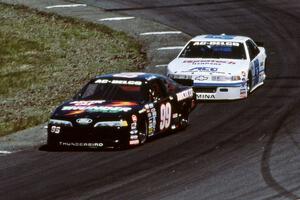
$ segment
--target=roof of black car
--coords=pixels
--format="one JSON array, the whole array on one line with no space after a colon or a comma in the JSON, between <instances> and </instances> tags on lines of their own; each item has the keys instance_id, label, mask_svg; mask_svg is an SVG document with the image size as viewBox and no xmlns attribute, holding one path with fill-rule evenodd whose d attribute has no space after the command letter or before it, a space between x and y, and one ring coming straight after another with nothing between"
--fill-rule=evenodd
<instances>
[{"instance_id":1,"label":"roof of black car","mask_svg":"<svg viewBox=\"0 0 300 200\"><path fill-rule=\"evenodd\" d=\"M96 76L96 79L117 79L130 80L147 81L161 77L163 77L162 75L150 73L136 72L123 72L125 73L121 73L109 74Z\"/></svg>"}]
</instances>

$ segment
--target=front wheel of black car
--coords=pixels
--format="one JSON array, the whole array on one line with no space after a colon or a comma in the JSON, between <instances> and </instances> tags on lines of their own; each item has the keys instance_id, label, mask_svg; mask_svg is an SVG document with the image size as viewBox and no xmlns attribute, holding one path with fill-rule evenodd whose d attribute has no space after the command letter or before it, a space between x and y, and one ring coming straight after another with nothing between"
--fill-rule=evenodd
<instances>
[{"instance_id":1,"label":"front wheel of black car","mask_svg":"<svg viewBox=\"0 0 300 200\"><path fill-rule=\"evenodd\" d=\"M144 144L146 141L148 137L148 126L147 122L145 122L142 126L140 131L139 129L138 139L139 137L139 142L140 144Z\"/></svg>"}]
</instances>

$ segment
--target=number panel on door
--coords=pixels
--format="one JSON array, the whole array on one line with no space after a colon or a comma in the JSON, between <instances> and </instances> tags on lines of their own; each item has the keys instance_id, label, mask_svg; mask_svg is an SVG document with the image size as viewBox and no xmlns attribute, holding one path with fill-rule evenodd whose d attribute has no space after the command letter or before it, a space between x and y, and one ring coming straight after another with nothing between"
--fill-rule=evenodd
<instances>
[{"instance_id":1,"label":"number panel on door","mask_svg":"<svg viewBox=\"0 0 300 200\"><path fill-rule=\"evenodd\" d=\"M161 132L162 130L166 130L170 127L171 123L172 109L171 105L168 101L166 104L161 104L160 109L160 128Z\"/></svg>"}]
</instances>

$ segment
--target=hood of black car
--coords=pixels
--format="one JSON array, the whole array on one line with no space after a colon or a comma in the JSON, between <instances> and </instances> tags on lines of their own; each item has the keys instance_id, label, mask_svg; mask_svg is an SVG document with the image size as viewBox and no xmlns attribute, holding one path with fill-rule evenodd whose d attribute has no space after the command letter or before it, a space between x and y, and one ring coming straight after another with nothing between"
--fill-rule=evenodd
<instances>
[{"instance_id":1,"label":"hood of black car","mask_svg":"<svg viewBox=\"0 0 300 200\"><path fill-rule=\"evenodd\" d=\"M74 118L90 118L94 119L107 118L115 118L115 119L124 117L142 108L143 106L136 102L120 101L95 100L97 101L70 101L63 104L56 109L51 118L57 118L64 119L69 118L67 119Z\"/></svg>"}]
</instances>

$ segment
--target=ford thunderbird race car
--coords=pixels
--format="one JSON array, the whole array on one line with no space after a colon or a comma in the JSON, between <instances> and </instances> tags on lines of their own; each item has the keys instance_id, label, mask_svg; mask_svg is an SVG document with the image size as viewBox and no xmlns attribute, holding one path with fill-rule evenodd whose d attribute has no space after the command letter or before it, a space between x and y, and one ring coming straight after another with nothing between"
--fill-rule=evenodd
<instances>
[{"instance_id":1,"label":"ford thunderbird race car","mask_svg":"<svg viewBox=\"0 0 300 200\"><path fill-rule=\"evenodd\" d=\"M194 107L194 94L191 87L183 86L164 76L155 74L137 73L121 73L99 76L93 79L71 100L62 104L53 113L48 124L48 137L47 144L51 147L58 147L62 146L73 147L122 147L142 144L146 141L148 137L171 130L181 129L186 127L188 123L188 118L190 113Z\"/></svg>"},{"instance_id":2,"label":"ford thunderbird race car","mask_svg":"<svg viewBox=\"0 0 300 200\"><path fill-rule=\"evenodd\" d=\"M200 35L190 40L179 54L168 66L168 76L177 82L185 85L192 86L196 95L196 100L225 100L246 98L248 94L263 84L266 77L265 68L266 70L266 55L265 48L260 46L248 37L227 35L223 34L221 35Z\"/></svg>"}]
</instances>

